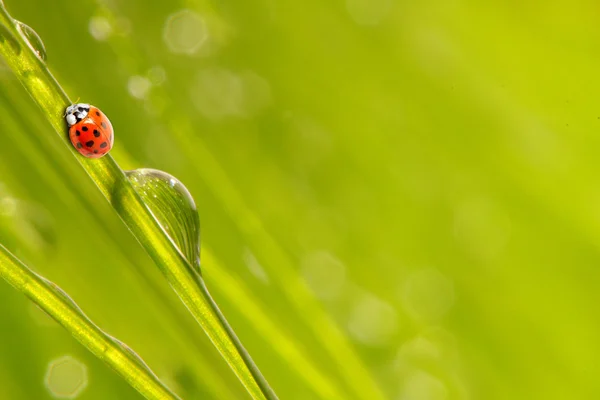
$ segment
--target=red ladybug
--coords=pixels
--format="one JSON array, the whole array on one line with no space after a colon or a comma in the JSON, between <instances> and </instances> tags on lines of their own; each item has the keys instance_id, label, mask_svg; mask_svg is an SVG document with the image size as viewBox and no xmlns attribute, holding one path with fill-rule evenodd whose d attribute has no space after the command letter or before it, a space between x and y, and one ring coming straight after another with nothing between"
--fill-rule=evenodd
<instances>
[{"instance_id":1,"label":"red ladybug","mask_svg":"<svg viewBox=\"0 0 600 400\"><path fill-rule=\"evenodd\" d=\"M100 158L110 151L114 142L114 134L112 126L107 116L97 108L88 104L78 103L70 106L66 109L65 118L69 127L69 135L71 142L80 154L92 158Z\"/></svg>"}]
</instances>

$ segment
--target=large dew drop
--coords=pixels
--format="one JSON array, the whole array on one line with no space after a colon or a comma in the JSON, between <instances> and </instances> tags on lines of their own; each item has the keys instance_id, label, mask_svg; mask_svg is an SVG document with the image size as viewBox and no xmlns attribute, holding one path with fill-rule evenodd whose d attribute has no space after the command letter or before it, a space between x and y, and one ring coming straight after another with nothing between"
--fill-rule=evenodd
<instances>
[{"instance_id":1,"label":"large dew drop","mask_svg":"<svg viewBox=\"0 0 600 400\"><path fill-rule=\"evenodd\" d=\"M19 21L16 21L16 25L17 29L21 35L40 60L45 62L47 57L45 47L41 39L37 33L33 29L27 25Z\"/></svg>"},{"instance_id":2,"label":"large dew drop","mask_svg":"<svg viewBox=\"0 0 600 400\"><path fill-rule=\"evenodd\" d=\"M200 223L195 203L187 188L178 180L165 172L153 169L143 168L125 172L127 176L135 189L162 228L192 265L199 271L200 262L199 257Z\"/></svg>"}]
</instances>

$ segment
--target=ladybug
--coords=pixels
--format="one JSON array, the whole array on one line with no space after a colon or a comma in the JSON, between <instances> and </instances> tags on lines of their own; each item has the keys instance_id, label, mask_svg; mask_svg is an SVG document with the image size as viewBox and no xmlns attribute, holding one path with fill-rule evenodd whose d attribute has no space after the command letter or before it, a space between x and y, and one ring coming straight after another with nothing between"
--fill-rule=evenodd
<instances>
[{"instance_id":1,"label":"ladybug","mask_svg":"<svg viewBox=\"0 0 600 400\"><path fill-rule=\"evenodd\" d=\"M95 158L100 158L109 152L113 146L114 138L114 134L112 126L108 118L96 107L82 103L77 103L66 108L65 118L69 128L69 137L71 142L80 154L86 157Z\"/></svg>"}]
</instances>

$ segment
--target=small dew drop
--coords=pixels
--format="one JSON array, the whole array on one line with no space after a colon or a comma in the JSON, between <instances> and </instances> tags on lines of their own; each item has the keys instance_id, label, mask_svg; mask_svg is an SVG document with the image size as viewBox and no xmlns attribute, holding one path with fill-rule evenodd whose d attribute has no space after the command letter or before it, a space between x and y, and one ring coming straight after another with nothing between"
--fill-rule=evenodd
<instances>
[{"instance_id":1,"label":"small dew drop","mask_svg":"<svg viewBox=\"0 0 600 400\"><path fill-rule=\"evenodd\" d=\"M34 52L41 61L45 62L47 58L46 53L45 47L41 39L37 33L33 29L27 25L19 21L16 21L16 25L17 29L24 39L29 46Z\"/></svg>"},{"instance_id":2,"label":"small dew drop","mask_svg":"<svg viewBox=\"0 0 600 400\"><path fill-rule=\"evenodd\" d=\"M190 263L199 271L200 253L199 245L200 235L200 224L195 202L186 187L178 180L165 172L153 169L144 168L125 172L127 177L156 220Z\"/></svg>"},{"instance_id":3,"label":"small dew drop","mask_svg":"<svg viewBox=\"0 0 600 400\"><path fill-rule=\"evenodd\" d=\"M154 375L154 373L149 367L143 359L130 347L125 343L115 338L116 337L109 336L112 341L114 342L124 350L131 355L135 362L141 367L149 372Z\"/></svg>"},{"instance_id":4,"label":"small dew drop","mask_svg":"<svg viewBox=\"0 0 600 400\"><path fill-rule=\"evenodd\" d=\"M47 389L53 397L61 399L73 399L78 397L87 386L88 382L87 369L86 365L69 355L55 359L49 363L45 377L45 384Z\"/></svg>"},{"instance_id":5,"label":"small dew drop","mask_svg":"<svg viewBox=\"0 0 600 400\"><path fill-rule=\"evenodd\" d=\"M107 40L110 36L113 30L112 26L108 20L103 17L98 16L90 18L89 27L89 31L93 38L99 41L103 41Z\"/></svg>"}]
</instances>

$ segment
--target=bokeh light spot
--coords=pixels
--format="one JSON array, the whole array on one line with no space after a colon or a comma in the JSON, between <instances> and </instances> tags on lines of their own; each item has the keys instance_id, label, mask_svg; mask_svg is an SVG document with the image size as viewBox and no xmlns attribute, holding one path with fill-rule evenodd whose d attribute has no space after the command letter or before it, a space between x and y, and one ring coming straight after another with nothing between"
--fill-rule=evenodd
<instances>
[{"instance_id":1,"label":"bokeh light spot","mask_svg":"<svg viewBox=\"0 0 600 400\"><path fill-rule=\"evenodd\" d=\"M346 280L346 268L342 262L330 253L326 251L319 251L310 253L303 257L301 261L301 273L309 287L318 298L326 300L335 298L339 296Z\"/></svg>"},{"instance_id":2,"label":"bokeh light spot","mask_svg":"<svg viewBox=\"0 0 600 400\"><path fill-rule=\"evenodd\" d=\"M396 333L398 329L398 319L396 311L390 304L371 294L365 294L357 303L351 313L348 323L348 329L351 336L356 340L366 345L377 347L387 345Z\"/></svg>"},{"instance_id":3,"label":"bokeh light spot","mask_svg":"<svg viewBox=\"0 0 600 400\"><path fill-rule=\"evenodd\" d=\"M179 54L187 54L191 55L197 52L206 41L208 36L206 25L202 17L196 13L190 10L184 9L169 16L164 27L163 38L168 47L171 52Z\"/></svg>"},{"instance_id":4,"label":"bokeh light spot","mask_svg":"<svg viewBox=\"0 0 600 400\"><path fill-rule=\"evenodd\" d=\"M416 370L409 375L405 380L397 400L446 400L448 397L448 390L443 382L425 371L420 370Z\"/></svg>"},{"instance_id":5,"label":"bokeh light spot","mask_svg":"<svg viewBox=\"0 0 600 400\"><path fill-rule=\"evenodd\" d=\"M358 25L371 26L379 24L389 12L392 6L392 0L346 0L346 7L348 12L351 17Z\"/></svg>"},{"instance_id":6,"label":"bokeh light spot","mask_svg":"<svg viewBox=\"0 0 600 400\"><path fill-rule=\"evenodd\" d=\"M403 344L399 352L399 359L403 360L422 359L439 359L441 351L435 343L425 336L421 335Z\"/></svg>"},{"instance_id":7,"label":"bokeh light spot","mask_svg":"<svg viewBox=\"0 0 600 400\"><path fill-rule=\"evenodd\" d=\"M243 111L245 115L254 115L268 106L272 101L271 87L267 81L262 77L251 71L245 71L240 74L241 77L244 97L243 98Z\"/></svg>"},{"instance_id":8,"label":"bokeh light spot","mask_svg":"<svg viewBox=\"0 0 600 400\"><path fill-rule=\"evenodd\" d=\"M0 215L6 216L10 216L14 215L17 211L18 204L18 200L16 198L5 196L7 197L1 197L0 200Z\"/></svg>"},{"instance_id":9,"label":"bokeh light spot","mask_svg":"<svg viewBox=\"0 0 600 400\"><path fill-rule=\"evenodd\" d=\"M48 366L45 378L45 385L52 396L63 399L73 399L80 395L87 386L88 382L87 369L86 365L77 360L71 356L64 356L50 362Z\"/></svg>"},{"instance_id":10,"label":"bokeh light spot","mask_svg":"<svg viewBox=\"0 0 600 400\"><path fill-rule=\"evenodd\" d=\"M141 76L133 76L129 78L127 85L128 91L133 97L139 99L144 99L147 95L152 85L149 79Z\"/></svg>"},{"instance_id":11,"label":"bokeh light spot","mask_svg":"<svg viewBox=\"0 0 600 400\"><path fill-rule=\"evenodd\" d=\"M241 114L241 106L243 99L243 92L242 83L238 76L231 72L223 69L213 68L200 71L197 75L195 82L191 90L191 97L194 104L199 111L206 117L210 119L217 120L229 115Z\"/></svg>"},{"instance_id":12,"label":"bokeh light spot","mask_svg":"<svg viewBox=\"0 0 600 400\"><path fill-rule=\"evenodd\" d=\"M148 70L147 76L150 81L153 85L161 85L166 79L166 72L164 68L160 66L154 66Z\"/></svg>"},{"instance_id":13,"label":"bokeh light spot","mask_svg":"<svg viewBox=\"0 0 600 400\"><path fill-rule=\"evenodd\" d=\"M269 84L262 78L252 72L248 71L238 74L222 68L207 68L198 72L190 93L192 101L198 110L207 118L214 120L218 120L229 116L248 117L265 108L271 101L271 93Z\"/></svg>"},{"instance_id":14,"label":"bokeh light spot","mask_svg":"<svg viewBox=\"0 0 600 400\"><path fill-rule=\"evenodd\" d=\"M112 32L112 27L110 23L106 18L97 16L98 17L92 17L89 22L89 28L88 26L89 31L93 38L99 41L103 41L107 40L110 36Z\"/></svg>"},{"instance_id":15,"label":"bokeh light spot","mask_svg":"<svg viewBox=\"0 0 600 400\"><path fill-rule=\"evenodd\" d=\"M408 278L403 286L402 295L403 304L406 310L413 318L424 321L429 322L435 321L442 317L453 305L455 296L453 283L438 270L431 268L425 268L412 273Z\"/></svg>"}]
</instances>

